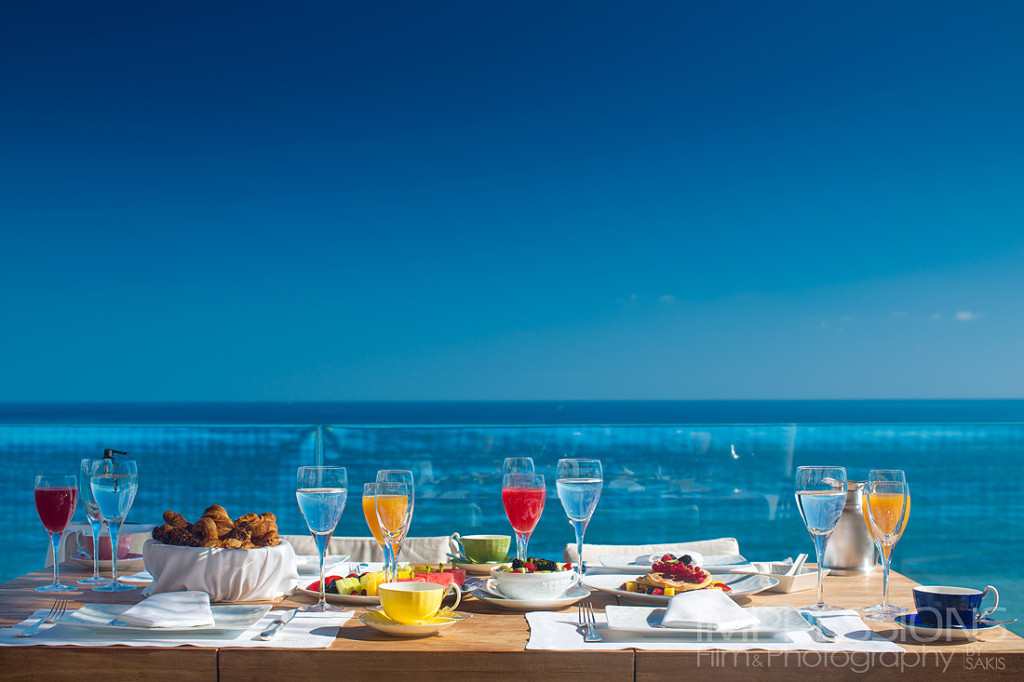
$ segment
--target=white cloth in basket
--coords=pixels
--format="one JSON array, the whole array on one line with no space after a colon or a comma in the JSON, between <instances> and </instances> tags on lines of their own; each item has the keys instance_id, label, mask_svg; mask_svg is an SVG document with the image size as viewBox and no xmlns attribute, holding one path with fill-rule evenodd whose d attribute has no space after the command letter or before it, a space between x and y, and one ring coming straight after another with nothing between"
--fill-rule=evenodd
<instances>
[{"instance_id":1,"label":"white cloth in basket","mask_svg":"<svg viewBox=\"0 0 1024 682\"><path fill-rule=\"evenodd\" d=\"M287 541L273 547L243 550L238 549L180 547L149 540L146 544L143 552L146 569L154 576L154 580L144 591L145 595L192 590L208 593L211 602L260 601L274 599L292 591L299 580L293 548Z\"/></svg>"}]
</instances>

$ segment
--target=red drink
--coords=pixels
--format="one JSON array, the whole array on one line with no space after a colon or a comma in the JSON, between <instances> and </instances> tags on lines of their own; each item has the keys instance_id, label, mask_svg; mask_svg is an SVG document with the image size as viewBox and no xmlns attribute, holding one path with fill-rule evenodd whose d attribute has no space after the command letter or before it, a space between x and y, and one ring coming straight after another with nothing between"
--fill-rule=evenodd
<instances>
[{"instance_id":1,"label":"red drink","mask_svg":"<svg viewBox=\"0 0 1024 682\"><path fill-rule=\"evenodd\" d=\"M77 501L78 491L76 487L66 488L35 488L35 501L38 513L45 528L51 533L60 533L65 530L74 514Z\"/></svg>"},{"instance_id":2,"label":"red drink","mask_svg":"<svg viewBox=\"0 0 1024 682\"><path fill-rule=\"evenodd\" d=\"M512 526L517 533L530 534L535 528L539 520L545 504L546 488L532 488L514 487L502 489L503 504L508 518Z\"/></svg>"}]
</instances>

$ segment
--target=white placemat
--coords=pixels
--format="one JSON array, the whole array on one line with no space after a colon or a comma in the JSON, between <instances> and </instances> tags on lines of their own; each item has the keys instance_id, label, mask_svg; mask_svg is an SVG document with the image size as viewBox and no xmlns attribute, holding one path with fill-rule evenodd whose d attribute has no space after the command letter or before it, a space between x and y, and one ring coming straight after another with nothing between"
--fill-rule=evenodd
<instances>
[{"instance_id":1,"label":"white placemat","mask_svg":"<svg viewBox=\"0 0 1024 682\"><path fill-rule=\"evenodd\" d=\"M620 650L625 649L691 651L710 650L733 650L792 651L801 650L824 651L901 652L900 646L880 636L863 623L854 610L832 611L823 617L823 623L842 637L836 643L824 643L816 640L816 635L809 632L795 632L768 639L752 641L730 641L724 634L703 635L704 641L670 639L665 636L651 637L607 629L604 612L595 612L598 634L603 638L603 642L585 643L579 628L576 611L560 613L540 611L526 613L530 629L530 638L526 648L530 650Z\"/></svg>"},{"instance_id":2,"label":"white placemat","mask_svg":"<svg viewBox=\"0 0 1024 682\"><path fill-rule=\"evenodd\" d=\"M336 638L339 628L354 615L354 610L325 613L299 612L272 640L264 641L258 637L283 611L279 610L268 613L257 625L238 633L214 633L208 634L194 633L182 638L181 634L165 635L156 632L144 638L126 634L112 638L108 633L96 634L85 628L59 624L43 625L35 636L28 638L18 638L16 634L48 614L48 608L36 611L29 619L11 628L0 629L0 646L81 646L98 647L119 645L141 647L176 647L189 645L208 648L234 647L247 648L328 648Z\"/></svg>"}]
</instances>

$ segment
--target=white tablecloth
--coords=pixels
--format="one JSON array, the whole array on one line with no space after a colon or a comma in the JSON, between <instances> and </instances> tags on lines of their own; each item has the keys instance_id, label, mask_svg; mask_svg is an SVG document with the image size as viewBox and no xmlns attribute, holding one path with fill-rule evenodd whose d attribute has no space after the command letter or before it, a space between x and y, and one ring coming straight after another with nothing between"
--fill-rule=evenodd
<instances>
[{"instance_id":1,"label":"white tablecloth","mask_svg":"<svg viewBox=\"0 0 1024 682\"><path fill-rule=\"evenodd\" d=\"M578 627L578 614L574 611L562 613L543 611L526 613L530 629L530 639L527 645L527 650L618 650L625 649L687 651L727 650L732 651L760 650L765 651L789 651L806 650L828 652L900 652L903 648L880 636L863 623L855 611L849 610L829 612L822 623L843 637L834 643L819 642L811 632L792 632L774 638L749 641L731 641L724 635L702 635L702 641L675 639L664 636L646 636L608 629L604 613L595 612L598 634L603 638L603 642L585 643Z\"/></svg>"},{"instance_id":2,"label":"white tablecloth","mask_svg":"<svg viewBox=\"0 0 1024 682\"><path fill-rule=\"evenodd\" d=\"M180 635L154 633L143 638L131 632L112 636L108 633L98 634L86 628L59 624L43 625L35 636L28 638L18 638L16 634L48 614L48 608L36 611L29 619L14 627L0 629L0 646L85 646L96 647L121 645L139 647L173 647L193 645L198 647L328 648L336 637L339 628L355 614L353 610L324 613L310 612L299 612L272 640L264 641L257 638L283 611L271 611L257 624L242 632Z\"/></svg>"}]
</instances>

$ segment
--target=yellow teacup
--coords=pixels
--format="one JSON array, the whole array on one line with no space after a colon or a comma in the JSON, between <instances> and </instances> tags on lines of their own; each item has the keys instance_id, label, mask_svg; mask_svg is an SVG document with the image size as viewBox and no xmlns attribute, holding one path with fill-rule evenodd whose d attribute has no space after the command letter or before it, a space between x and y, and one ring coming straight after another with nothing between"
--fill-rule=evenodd
<instances>
[{"instance_id":1,"label":"yellow teacup","mask_svg":"<svg viewBox=\"0 0 1024 682\"><path fill-rule=\"evenodd\" d=\"M445 586L432 583L406 582L394 582L378 585L378 593L384 614L394 621L405 624L421 623L440 615L444 615L457 608L461 600L461 591L458 585L452 584ZM457 598L452 606L441 609L443 598L452 590Z\"/></svg>"}]
</instances>

